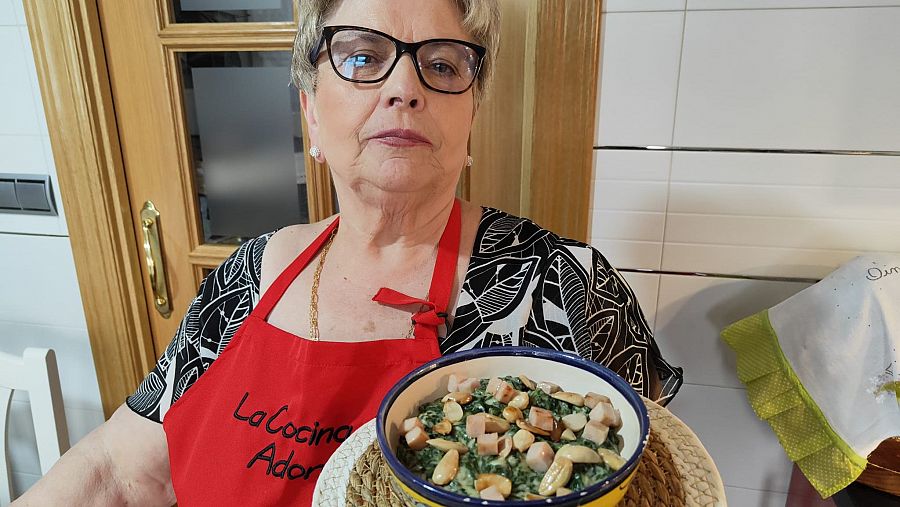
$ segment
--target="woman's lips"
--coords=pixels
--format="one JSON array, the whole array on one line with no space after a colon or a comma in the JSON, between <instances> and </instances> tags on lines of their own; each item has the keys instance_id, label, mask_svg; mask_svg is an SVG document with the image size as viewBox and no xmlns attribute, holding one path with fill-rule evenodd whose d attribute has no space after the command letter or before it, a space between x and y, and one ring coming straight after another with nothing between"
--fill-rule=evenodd
<instances>
[{"instance_id":1,"label":"woman's lips","mask_svg":"<svg viewBox=\"0 0 900 507\"><path fill-rule=\"evenodd\" d=\"M432 144L425 136L415 131L406 129L393 129L380 132L371 137L370 139L392 147L404 147L431 146Z\"/></svg>"}]
</instances>

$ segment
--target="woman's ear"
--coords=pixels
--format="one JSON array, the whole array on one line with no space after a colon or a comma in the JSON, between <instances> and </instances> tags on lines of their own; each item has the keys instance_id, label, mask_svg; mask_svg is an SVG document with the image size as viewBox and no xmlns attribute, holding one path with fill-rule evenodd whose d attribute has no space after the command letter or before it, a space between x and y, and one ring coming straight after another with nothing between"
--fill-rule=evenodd
<instances>
[{"instance_id":1,"label":"woman's ear","mask_svg":"<svg viewBox=\"0 0 900 507\"><path fill-rule=\"evenodd\" d=\"M318 145L318 124L317 113L315 109L314 97L304 91L300 91L299 94L301 108L305 118L308 131L307 133L310 139L311 145Z\"/></svg>"}]
</instances>

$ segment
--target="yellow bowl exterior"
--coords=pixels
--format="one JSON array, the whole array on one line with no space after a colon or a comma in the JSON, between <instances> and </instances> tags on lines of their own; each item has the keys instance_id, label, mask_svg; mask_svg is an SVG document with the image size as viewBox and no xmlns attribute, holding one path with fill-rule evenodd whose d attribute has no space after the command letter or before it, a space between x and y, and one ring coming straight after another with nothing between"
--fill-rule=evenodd
<instances>
[{"instance_id":1,"label":"yellow bowl exterior","mask_svg":"<svg viewBox=\"0 0 900 507\"><path fill-rule=\"evenodd\" d=\"M624 497L636 473L640 466L639 466L615 488L603 495L589 502L580 505L591 507L614 507L618 505ZM431 507L446 507L423 497L404 484L391 472L391 477L395 485L399 487L402 493L406 495L406 499L417 503L415 504Z\"/></svg>"}]
</instances>

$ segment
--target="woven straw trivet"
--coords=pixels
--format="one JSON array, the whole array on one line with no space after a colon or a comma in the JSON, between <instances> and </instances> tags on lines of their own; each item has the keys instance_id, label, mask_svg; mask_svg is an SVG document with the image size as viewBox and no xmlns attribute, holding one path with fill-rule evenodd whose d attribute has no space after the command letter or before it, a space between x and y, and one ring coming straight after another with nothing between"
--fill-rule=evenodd
<instances>
[{"instance_id":1,"label":"woven straw trivet","mask_svg":"<svg viewBox=\"0 0 900 507\"><path fill-rule=\"evenodd\" d=\"M645 400L651 420L650 438L634 479L619 507L648 507L665 506L669 507L725 505L724 488L714 463L689 428L669 412L652 401ZM346 493L346 506L351 507L408 507L390 487L390 472L376 443L372 443L360 457L351 471Z\"/></svg>"}]
</instances>

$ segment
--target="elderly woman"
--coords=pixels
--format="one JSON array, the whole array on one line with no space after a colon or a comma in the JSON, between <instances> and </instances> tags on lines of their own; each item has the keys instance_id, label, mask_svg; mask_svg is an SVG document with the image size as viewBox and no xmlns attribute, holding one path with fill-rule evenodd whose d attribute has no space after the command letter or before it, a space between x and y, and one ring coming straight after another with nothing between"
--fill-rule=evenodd
<instances>
[{"instance_id":1,"label":"elderly woman","mask_svg":"<svg viewBox=\"0 0 900 507\"><path fill-rule=\"evenodd\" d=\"M22 500L23 504L208 505L308 505L319 470L338 445L372 416L385 392L404 374L441 354L475 347L525 345L572 351L613 368L645 396L665 400L677 391L682 373L662 359L630 288L598 252L581 243L559 237L527 220L457 200L454 194L462 169L473 162L466 152L473 118L487 90L498 44L499 14L496 0L301 0L292 71L313 144L310 154L331 168L341 215L315 224L291 226L249 241L206 278L170 346L138 389L108 422L78 444Z\"/></svg>"}]
</instances>

